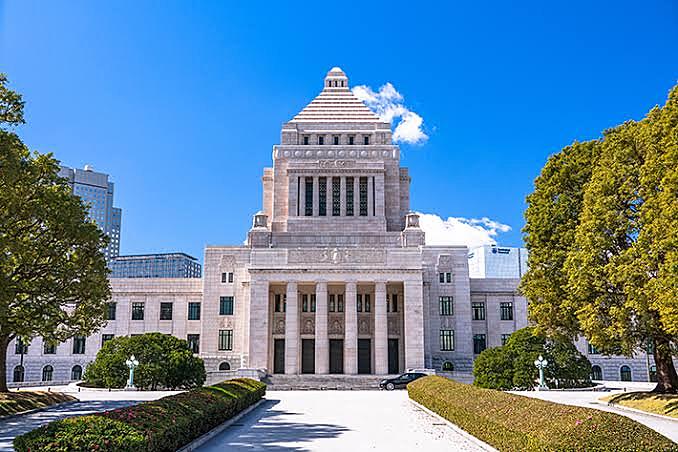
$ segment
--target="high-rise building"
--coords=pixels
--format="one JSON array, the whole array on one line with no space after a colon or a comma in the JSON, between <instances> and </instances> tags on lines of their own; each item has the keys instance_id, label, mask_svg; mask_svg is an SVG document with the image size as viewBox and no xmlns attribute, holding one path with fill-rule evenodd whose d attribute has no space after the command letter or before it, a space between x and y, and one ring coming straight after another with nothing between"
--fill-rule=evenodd
<instances>
[{"instance_id":1,"label":"high-rise building","mask_svg":"<svg viewBox=\"0 0 678 452\"><path fill-rule=\"evenodd\" d=\"M110 278L201 278L201 265L195 257L182 253L178 252L176 253L163 253L140 255L133 255L119 256L111 260L109 264L111 271Z\"/></svg>"},{"instance_id":2,"label":"high-rise building","mask_svg":"<svg viewBox=\"0 0 678 452\"><path fill-rule=\"evenodd\" d=\"M78 169L62 166L58 175L68 180L74 194L79 196L89 207L89 215L109 238L109 243L104 252L107 261L119 255L121 223L121 208L113 207L114 185L109 179L109 174L95 172L91 166L85 165L84 169Z\"/></svg>"},{"instance_id":3,"label":"high-rise building","mask_svg":"<svg viewBox=\"0 0 678 452\"><path fill-rule=\"evenodd\" d=\"M504 247L493 245L486 245L473 248L469 251L468 257L469 275L472 278L521 278L527 270L528 266L527 260L528 256L527 249L514 247Z\"/></svg>"}]
</instances>

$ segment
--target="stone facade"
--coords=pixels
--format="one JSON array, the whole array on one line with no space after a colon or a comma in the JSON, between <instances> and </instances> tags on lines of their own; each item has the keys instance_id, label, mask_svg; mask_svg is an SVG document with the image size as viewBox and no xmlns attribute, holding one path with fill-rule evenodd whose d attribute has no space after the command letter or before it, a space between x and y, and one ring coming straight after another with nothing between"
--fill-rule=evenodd
<instances>
[{"instance_id":1,"label":"stone facade","mask_svg":"<svg viewBox=\"0 0 678 452\"><path fill-rule=\"evenodd\" d=\"M391 140L391 128L351 93L346 75L336 67L327 74L321 94L281 129L281 144L273 146L273 166L263 170L263 208L255 217L245 246L206 246L202 279L111 279L116 314L106 327L86 340L84 351L69 343L58 345L56 354L45 355L40 339L35 339L24 356L25 381L39 381L45 365L54 366L53 380L71 379L73 365L84 367L94 357L105 337L161 331L190 341L195 352L205 360L208 373L248 368L284 374L395 374L410 368L429 368L469 376L474 358L484 347L500 346L510 333L527 325L527 302L516 291L518 279L478 279L469 277L469 253L466 247L426 246L417 215L410 213L408 169L400 166L400 150ZM20 356L9 350L8 378L11 382Z\"/></svg>"}]
</instances>

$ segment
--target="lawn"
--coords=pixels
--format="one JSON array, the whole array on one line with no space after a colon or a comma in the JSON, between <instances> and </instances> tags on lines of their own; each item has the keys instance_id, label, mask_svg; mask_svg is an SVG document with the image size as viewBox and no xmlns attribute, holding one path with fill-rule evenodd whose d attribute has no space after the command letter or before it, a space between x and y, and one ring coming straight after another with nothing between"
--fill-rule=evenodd
<instances>
[{"instance_id":1,"label":"lawn","mask_svg":"<svg viewBox=\"0 0 678 452\"><path fill-rule=\"evenodd\" d=\"M0 393L0 417L3 417L34 409L47 407L56 404L76 400L74 397L66 394L55 392L31 391L14 391L6 393Z\"/></svg>"},{"instance_id":2,"label":"lawn","mask_svg":"<svg viewBox=\"0 0 678 452\"><path fill-rule=\"evenodd\" d=\"M630 392L626 393L617 393L602 398L599 400L652 413L678 418L678 395L674 394L658 394L650 392Z\"/></svg>"}]
</instances>

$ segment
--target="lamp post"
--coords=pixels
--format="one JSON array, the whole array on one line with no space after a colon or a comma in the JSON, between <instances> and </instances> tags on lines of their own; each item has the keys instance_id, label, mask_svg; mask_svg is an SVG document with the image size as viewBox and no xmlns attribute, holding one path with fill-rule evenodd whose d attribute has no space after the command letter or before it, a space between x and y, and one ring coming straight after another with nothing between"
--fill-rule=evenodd
<instances>
[{"instance_id":1,"label":"lamp post","mask_svg":"<svg viewBox=\"0 0 678 452\"><path fill-rule=\"evenodd\" d=\"M126 364L129 369L129 376L127 384L124 390L133 391L138 390L134 385L134 370L139 364L138 360L133 355L128 359L126 360Z\"/></svg>"},{"instance_id":2,"label":"lamp post","mask_svg":"<svg viewBox=\"0 0 678 452\"><path fill-rule=\"evenodd\" d=\"M537 389L541 391L545 390L549 390L545 383L544 376L544 370L549 362L540 355L537 360L534 361L534 365L538 368L539 372L539 385Z\"/></svg>"}]
</instances>

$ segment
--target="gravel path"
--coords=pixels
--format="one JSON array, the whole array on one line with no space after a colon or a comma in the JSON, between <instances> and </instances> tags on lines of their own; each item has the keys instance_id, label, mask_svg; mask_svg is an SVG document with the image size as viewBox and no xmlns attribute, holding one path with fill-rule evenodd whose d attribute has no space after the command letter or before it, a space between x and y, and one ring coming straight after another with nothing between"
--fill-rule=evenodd
<instances>
[{"instance_id":1,"label":"gravel path","mask_svg":"<svg viewBox=\"0 0 678 452\"><path fill-rule=\"evenodd\" d=\"M481 449L447 426L410 403L406 391L269 391L264 403L199 449L200 452L229 450L234 451L342 451L355 452L372 450L444 452L455 451L477 451Z\"/></svg>"}]
</instances>

